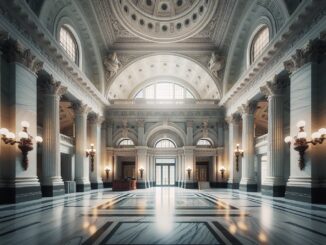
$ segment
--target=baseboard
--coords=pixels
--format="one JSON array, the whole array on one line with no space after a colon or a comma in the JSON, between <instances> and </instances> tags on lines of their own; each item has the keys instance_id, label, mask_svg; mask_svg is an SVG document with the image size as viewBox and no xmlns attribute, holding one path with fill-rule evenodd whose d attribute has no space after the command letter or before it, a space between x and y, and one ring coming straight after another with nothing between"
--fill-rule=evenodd
<instances>
[{"instance_id":1,"label":"baseboard","mask_svg":"<svg viewBox=\"0 0 326 245\"><path fill-rule=\"evenodd\" d=\"M286 188L285 197L287 199L298 201L306 202L309 203L322 204L326 204L326 188L320 187L316 188L296 187L291 186L287 186Z\"/></svg>"},{"instance_id":2,"label":"baseboard","mask_svg":"<svg viewBox=\"0 0 326 245\"><path fill-rule=\"evenodd\" d=\"M275 197L284 197L285 195L285 186L276 186L262 185L261 187L261 191L262 195L270 196Z\"/></svg>"},{"instance_id":3,"label":"baseboard","mask_svg":"<svg viewBox=\"0 0 326 245\"><path fill-rule=\"evenodd\" d=\"M39 186L32 186L28 187L22 187L10 188L4 187L6 188L0 188L0 204L8 204L17 203L34 200L41 199L42 197L41 187Z\"/></svg>"},{"instance_id":4,"label":"baseboard","mask_svg":"<svg viewBox=\"0 0 326 245\"><path fill-rule=\"evenodd\" d=\"M83 192L90 191L91 189L90 184L76 184L76 192Z\"/></svg>"},{"instance_id":5,"label":"baseboard","mask_svg":"<svg viewBox=\"0 0 326 245\"><path fill-rule=\"evenodd\" d=\"M47 186L43 186L42 184L41 189L43 198L44 197L52 197L56 196L63 195L65 194L65 190L64 185Z\"/></svg>"}]
</instances>

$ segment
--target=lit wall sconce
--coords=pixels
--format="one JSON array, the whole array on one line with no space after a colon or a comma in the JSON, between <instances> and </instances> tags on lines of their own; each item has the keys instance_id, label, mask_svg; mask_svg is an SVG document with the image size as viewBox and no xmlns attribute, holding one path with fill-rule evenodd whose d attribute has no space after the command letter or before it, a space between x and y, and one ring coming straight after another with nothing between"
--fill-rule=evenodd
<instances>
[{"instance_id":1,"label":"lit wall sconce","mask_svg":"<svg viewBox=\"0 0 326 245\"><path fill-rule=\"evenodd\" d=\"M238 173L239 169L239 157L243 157L244 153L244 152L243 150L239 148L239 144L236 145L236 150L234 151L236 159L236 170Z\"/></svg>"},{"instance_id":2,"label":"lit wall sconce","mask_svg":"<svg viewBox=\"0 0 326 245\"><path fill-rule=\"evenodd\" d=\"M91 146L91 148L86 150L86 157L90 157L91 163L91 170L93 173L94 169L94 158L96 154L96 149L94 149L94 144L89 145Z\"/></svg>"},{"instance_id":3,"label":"lit wall sconce","mask_svg":"<svg viewBox=\"0 0 326 245\"><path fill-rule=\"evenodd\" d=\"M318 144L322 144L324 140L326 137L326 128L322 128L320 129L316 132L312 133L310 141L307 141L307 134L304 130L305 124L306 126L305 121L301 120L296 125L299 130L298 134L292 138L291 136L288 136L283 140L290 146L293 142L294 150L298 151L300 156L299 161L299 166L300 170L303 170L305 166L304 157L305 152L308 148L310 144L314 145Z\"/></svg>"},{"instance_id":4,"label":"lit wall sconce","mask_svg":"<svg viewBox=\"0 0 326 245\"><path fill-rule=\"evenodd\" d=\"M140 168L139 170L140 172L140 176L142 180L143 178L144 168Z\"/></svg>"},{"instance_id":5,"label":"lit wall sconce","mask_svg":"<svg viewBox=\"0 0 326 245\"><path fill-rule=\"evenodd\" d=\"M187 171L188 175L188 179L190 180L190 177L192 169L189 167L188 167L186 171Z\"/></svg>"},{"instance_id":6,"label":"lit wall sconce","mask_svg":"<svg viewBox=\"0 0 326 245\"><path fill-rule=\"evenodd\" d=\"M223 165L220 169L222 179L224 179L224 175L225 171L226 170L224 166Z\"/></svg>"},{"instance_id":7,"label":"lit wall sconce","mask_svg":"<svg viewBox=\"0 0 326 245\"><path fill-rule=\"evenodd\" d=\"M27 131L30 125L28 121L22 121L21 124L22 127L22 131L18 133L18 140L16 140L16 135L5 128L1 128L0 131L1 138L5 144L9 144L11 145L18 144L18 148L21 150L22 154L22 165L25 171L26 169L27 171L29 159L28 158L28 152L33 150L33 144L32 139L33 141L33 138L37 144L43 142L43 141L42 137L36 135L34 139L32 136Z\"/></svg>"},{"instance_id":8,"label":"lit wall sconce","mask_svg":"<svg viewBox=\"0 0 326 245\"><path fill-rule=\"evenodd\" d=\"M109 178L109 174L111 170L109 167L105 167L106 177L107 181Z\"/></svg>"}]
</instances>

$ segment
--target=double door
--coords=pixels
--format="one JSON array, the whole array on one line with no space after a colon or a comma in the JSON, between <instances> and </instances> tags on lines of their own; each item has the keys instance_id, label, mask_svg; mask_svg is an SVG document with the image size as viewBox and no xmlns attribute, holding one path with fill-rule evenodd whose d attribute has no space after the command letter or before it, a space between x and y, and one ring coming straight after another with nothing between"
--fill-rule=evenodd
<instances>
[{"instance_id":1,"label":"double door","mask_svg":"<svg viewBox=\"0 0 326 245\"><path fill-rule=\"evenodd\" d=\"M173 164L156 164L156 186L174 186L175 184L175 165Z\"/></svg>"}]
</instances>

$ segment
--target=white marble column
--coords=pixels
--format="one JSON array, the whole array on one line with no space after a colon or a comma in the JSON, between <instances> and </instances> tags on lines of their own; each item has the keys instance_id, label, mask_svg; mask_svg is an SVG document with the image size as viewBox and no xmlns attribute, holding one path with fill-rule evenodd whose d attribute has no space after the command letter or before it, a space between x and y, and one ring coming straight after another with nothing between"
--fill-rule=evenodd
<instances>
[{"instance_id":1,"label":"white marble column","mask_svg":"<svg viewBox=\"0 0 326 245\"><path fill-rule=\"evenodd\" d=\"M240 156L238 161L239 170L237 170L236 165L236 158L234 154L234 150L236 149L236 144L241 144L241 140L240 136L241 134L241 130L240 126L241 118L239 114L235 113L230 117L226 118L227 123L228 121L229 127L229 170L228 187L234 189L238 189L239 187L240 178L241 178L242 159Z\"/></svg>"},{"instance_id":2,"label":"white marble column","mask_svg":"<svg viewBox=\"0 0 326 245\"><path fill-rule=\"evenodd\" d=\"M290 134L292 137L298 134L298 129L295 124L300 120L304 120L306 124L304 130L307 134L307 139L311 140L311 134L321 128L326 128L326 98L325 94L326 88L326 64L325 53L323 49L326 45L326 37L324 32L320 37L310 41L308 46L296 51L289 63L293 65L292 73L290 77L291 81L290 88ZM326 143L324 140L323 144L312 145L310 144L304 155L304 168L300 170L299 163L299 153L294 150L293 143L290 147L290 176L287 183L286 188L285 198L293 200L302 201L312 203L326 203L326 166L325 162L326 154Z\"/></svg>"},{"instance_id":3,"label":"white marble column","mask_svg":"<svg viewBox=\"0 0 326 245\"><path fill-rule=\"evenodd\" d=\"M90 144L94 144L94 148L96 151L93 164L93 171L91 165L91 159L89 155L89 159L90 167L89 165L90 171L90 175L91 189L98 189L103 188L103 183L101 177L101 145L101 125L104 121L104 117L97 114L91 114L88 121L89 121L90 129ZM90 148L90 146L87 147Z\"/></svg>"},{"instance_id":4,"label":"white marble column","mask_svg":"<svg viewBox=\"0 0 326 245\"><path fill-rule=\"evenodd\" d=\"M87 116L90 110L90 109L87 105L79 103L73 104L73 108L75 112L75 129L76 133L75 140L75 147L76 155L75 159L76 161L75 166L76 170L75 172L76 174L75 179L76 183L76 187L77 192L82 192L90 190L89 169L88 158L86 158L86 149L90 147L87 146Z\"/></svg>"},{"instance_id":5,"label":"white marble column","mask_svg":"<svg viewBox=\"0 0 326 245\"><path fill-rule=\"evenodd\" d=\"M257 183L255 178L254 165L255 152L254 151L254 141L255 137L254 126L254 111L255 113L257 102L250 102L241 106L240 110L242 114L242 145L244 153L242 164L242 174L240 184L240 190L251 192L252 191L257 191Z\"/></svg>"},{"instance_id":6,"label":"white marble column","mask_svg":"<svg viewBox=\"0 0 326 245\"><path fill-rule=\"evenodd\" d=\"M275 196L279 197L284 195L285 191L284 172L284 147L285 147L283 130L284 128L283 117L283 98L282 89L285 84L284 80L275 78L273 82L268 82L265 86L261 88L262 93L266 94L268 101L268 148L267 152L268 158L267 175L262 184L261 192L265 195Z\"/></svg>"},{"instance_id":7,"label":"white marble column","mask_svg":"<svg viewBox=\"0 0 326 245\"><path fill-rule=\"evenodd\" d=\"M42 195L48 197L60 195L65 193L63 181L61 175L61 167L60 144L60 122L59 113L60 109L59 105L61 96L67 92L67 88L61 85L60 81L54 81L52 76L44 73L44 74L39 76L39 82L41 90L41 94L43 95L43 133L42 156L42 174L41 181Z\"/></svg>"},{"instance_id":8,"label":"white marble column","mask_svg":"<svg viewBox=\"0 0 326 245\"><path fill-rule=\"evenodd\" d=\"M197 181L195 178L196 163L194 159L194 151L195 147L193 146L185 146L184 149L185 155L184 160L185 172L186 188L190 188L191 189L196 188L197 182ZM190 178L189 178L187 170L189 167L191 170L190 174Z\"/></svg>"},{"instance_id":9,"label":"white marble column","mask_svg":"<svg viewBox=\"0 0 326 245\"><path fill-rule=\"evenodd\" d=\"M27 121L31 124L27 131L30 135L35 136L37 132L37 78L36 73L39 70L37 64L43 64L35 58L29 49L26 49L16 41L11 39L1 40L4 62L1 62L1 127L4 127L15 133L22 131L21 121ZM1 140L0 171L0 203L14 203L41 198L41 190L39 181L37 175L37 158L36 153L38 147L33 139L33 150L28 152L28 166L25 170L22 161L22 154L17 145L6 145Z\"/></svg>"}]
</instances>

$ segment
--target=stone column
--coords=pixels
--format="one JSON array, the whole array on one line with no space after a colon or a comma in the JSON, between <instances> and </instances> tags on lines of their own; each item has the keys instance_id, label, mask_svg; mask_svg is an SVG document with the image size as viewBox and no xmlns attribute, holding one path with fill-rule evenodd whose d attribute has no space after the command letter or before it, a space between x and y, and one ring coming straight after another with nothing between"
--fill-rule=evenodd
<instances>
[{"instance_id":1,"label":"stone column","mask_svg":"<svg viewBox=\"0 0 326 245\"><path fill-rule=\"evenodd\" d=\"M255 159L254 144L255 135L254 128L254 111L255 113L257 102L250 102L241 106L240 110L242 114L242 145L244 153L242 164L242 175L240 183L240 190L249 192L253 192L257 191L257 183L255 178L254 169L254 157Z\"/></svg>"},{"instance_id":2,"label":"stone column","mask_svg":"<svg viewBox=\"0 0 326 245\"><path fill-rule=\"evenodd\" d=\"M185 173L186 188L192 189L197 188L197 181L195 178L196 163L194 160L194 151L195 147L193 146L186 146L184 147L185 155L184 161L185 171L184 169ZM190 178L189 178L187 170L189 168L191 169Z\"/></svg>"},{"instance_id":3,"label":"stone column","mask_svg":"<svg viewBox=\"0 0 326 245\"><path fill-rule=\"evenodd\" d=\"M88 148L87 143L87 116L90 110L90 109L87 105L79 103L73 104L73 108L75 112L75 130L76 134L75 139L75 149L76 155L75 159L76 161L75 166L76 170L75 172L76 188L77 192L82 192L90 190L89 169L88 158L86 158L86 149Z\"/></svg>"},{"instance_id":4,"label":"stone column","mask_svg":"<svg viewBox=\"0 0 326 245\"><path fill-rule=\"evenodd\" d=\"M44 72L42 75L39 75L39 83L43 97L43 130L42 159L42 174L41 183L42 195L46 197L50 197L64 194L65 193L63 181L61 175L61 167L60 144L60 122L59 113L60 109L59 105L61 96L67 92L67 88L61 85L62 82L54 81L52 76Z\"/></svg>"},{"instance_id":5,"label":"stone column","mask_svg":"<svg viewBox=\"0 0 326 245\"><path fill-rule=\"evenodd\" d=\"M31 136L36 136L37 130L37 78L36 73L42 67L42 62L38 61L28 48L27 50L15 40L3 38L7 40L1 40L3 55L5 62L1 62L1 127L5 127L10 131L16 133L22 131L21 121L27 121L31 124L27 131ZM1 140L0 169L0 203L14 203L41 198L41 190L39 181L37 175L37 158L36 153L38 147L33 139L33 150L28 152L28 168L24 169L22 162L22 154L17 145L6 145Z\"/></svg>"},{"instance_id":6,"label":"stone column","mask_svg":"<svg viewBox=\"0 0 326 245\"><path fill-rule=\"evenodd\" d=\"M292 73L290 77L291 81L290 90L290 134L292 137L298 134L298 129L295 124L302 119L306 122L304 129L307 135L309 141L311 138L311 134L321 128L326 128L326 98L325 94L326 88L326 61L325 56L326 36L324 31L320 37L310 41L307 46L296 51L289 63L293 65ZM298 165L299 153L295 151L292 144L290 147L290 176L286 188L285 198L293 200L302 201L312 203L326 203L326 166L325 161L326 143L324 140L323 144L312 145L310 144L304 155L304 168L301 170Z\"/></svg>"},{"instance_id":7,"label":"stone column","mask_svg":"<svg viewBox=\"0 0 326 245\"><path fill-rule=\"evenodd\" d=\"M107 177L105 172L104 171L103 180L103 184L104 188L107 188L112 187L112 182L114 178L114 150L112 147L108 147L107 149L106 147L106 162L105 167L108 167L110 170L108 177L107 179Z\"/></svg>"},{"instance_id":8,"label":"stone column","mask_svg":"<svg viewBox=\"0 0 326 245\"><path fill-rule=\"evenodd\" d=\"M284 196L285 192L284 171L284 146L285 148L283 129L284 129L283 116L283 96L282 89L284 85L283 81L282 81L276 77L273 82L268 82L265 86L261 88L262 93L266 95L268 100L268 147L267 154L268 158L267 175L262 184L261 191L263 195L267 195L276 197L280 197Z\"/></svg>"},{"instance_id":9,"label":"stone column","mask_svg":"<svg viewBox=\"0 0 326 245\"><path fill-rule=\"evenodd\" d=\"M229 173L228 184L228 188L237 189L239 189L239 184L241 176L241 170L242 166L241 165L242 159L240 156L239 161L239 170L236 169L236 158L234 154L234 150L236 149L236 145L241 143L240 142L240 135L241 131L240 124L241 118L239 114L235 113L230 117L226 118L227 123L228 121L229 127Z\"/></svg>"},{"instance_id":10,"label":"stone column","mask_svg":"<svg viewBox=\"0 0 326 245\"><path fill-rule=\"evenodd\" d=\"M188 146L192 146L193 144L193 122L192 120L188 120L186 124L187 128L186 133L186 145Z\"/></svg>"},{"instance_id":11,"label":"stone column","mask_svg":"<svg viewBox=\"0 0 326 245\"><path fill-rule=\"evenodd\" d=\"M96 149L96 154L95 154L93 166L94 166L93 170L92 172L91 163L91 159L89 155L89 162L91 189L98 189L103 188L103 183L101 179L101 170L102 172L101 165L101 125L105 118L97 114L91 114L90 119L89 117L90 131L90 137L91 139L90 144L94 144L94 149Z\"/></svg>"}]
</instances>

